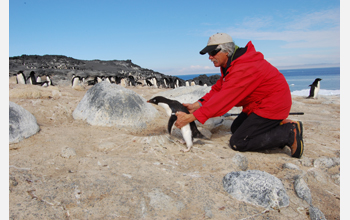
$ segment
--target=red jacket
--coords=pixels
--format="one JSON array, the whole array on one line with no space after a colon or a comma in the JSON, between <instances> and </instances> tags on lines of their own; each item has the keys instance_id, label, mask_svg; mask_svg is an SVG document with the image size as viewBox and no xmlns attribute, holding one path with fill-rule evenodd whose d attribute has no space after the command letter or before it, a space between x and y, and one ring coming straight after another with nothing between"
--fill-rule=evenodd
<instances>
[{"instance_id":1,"label":"red jacket","mask_svg":"<svg viewBox=\"0 0 350 220\"><path fill-rule=\"evenodd\" d=\"M254 45L249 41L246 47L247 49L245 53L232 61L226 72L225 77L221 67L221 77L212 87L210 92L203 96L200 100L202 106L193 113L197 120L203 124L210 118L224 115L226 113L235 106L243 106L243 112L249 114L254 113L267 119L282 120L288 117L292 104L291 93L288 85L283 75L277 69L264 59L263 54L256 51Z\"/></svg>"}]
</instances>

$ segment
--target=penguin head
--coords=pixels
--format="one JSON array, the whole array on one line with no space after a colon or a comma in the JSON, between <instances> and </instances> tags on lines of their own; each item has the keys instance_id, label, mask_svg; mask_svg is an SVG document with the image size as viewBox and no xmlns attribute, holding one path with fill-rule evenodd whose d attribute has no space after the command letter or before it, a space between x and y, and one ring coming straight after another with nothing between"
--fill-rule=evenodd
<instances>
[{"instance_id":1,"label":"penguin head","mask_svg":"<svg viewBox=\"0 0 350 220\"><path fill-rule=\"evenodd\" d=\"M147 101L149 103L155 104L158 105L159 101L160 103L159 96L157 96Z\"/></svg>"},{"instance_id":2,"label":"penguin head","mask_svg":"<svg viewBox=\"0 0 350 220\"><path fill-rule=\"evenodd\" d=\"M315 81L321 81L323 79L319 78L316 78Z\"/></svg>"}]
</instances>

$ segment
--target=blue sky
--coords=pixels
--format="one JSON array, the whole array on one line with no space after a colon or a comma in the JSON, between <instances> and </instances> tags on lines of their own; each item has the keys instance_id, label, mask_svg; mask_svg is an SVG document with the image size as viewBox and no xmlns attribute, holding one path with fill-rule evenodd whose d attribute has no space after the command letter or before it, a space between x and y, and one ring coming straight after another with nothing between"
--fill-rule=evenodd
<instances>
[{"instance_id":1,"label":"blue sky","mask_svg":"<svg viewBox=\"0 0 350 220\"><path fill-rule=\"evenodd\" d=\"M93 1L87 0L9 0L9 56L54 54L59 55L64 55L78 59L122 60L131 59L133 63L169 75L175 75L209 73L218 73L219 69L214 67L206 55L200 55L199 51L206 46L209 36L218 32L224 32L230 34L237 45L243 47L251 40L255 46L256 50L262 52L267 60L275 66L281 69L299 67L308 67L339 66L340 60L340 1L330 0L297 0L291 1L271 0L267 1L255 0L237 1L233 0L209 1L204 0L196 1L186 0L168 1L98 0Z\"/></svg>"}]
</instances>

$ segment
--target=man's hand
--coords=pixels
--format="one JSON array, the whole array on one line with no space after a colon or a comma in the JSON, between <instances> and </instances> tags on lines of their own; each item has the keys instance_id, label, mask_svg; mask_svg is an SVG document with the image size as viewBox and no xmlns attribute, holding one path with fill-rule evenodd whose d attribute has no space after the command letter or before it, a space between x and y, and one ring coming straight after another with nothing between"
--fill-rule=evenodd
<instances>
[{"instance_id":1,"label":"man's hand","mask_svg":"<svg viewBox=\"0 0 350 220\"><path fill-rule=\"evenodd\" d=\"M183 112L176 112L177 120L175 123L175 125L177 128L181 128L191 122L197 119L195 117L193 114L187 114Z\"/></svg>"},{"instance_id":2,"label":"man's hand","mask_svg":"<svg viewBox=\"0 0 350 220\"><path fill-rule=\"evenodd\" d=\"M187 103L183 103L183 106L185 106L191 114L196 110L199 108L200 108L200 106L199 102L196 102L191 104Z\"/></svg>"}]
</instances>

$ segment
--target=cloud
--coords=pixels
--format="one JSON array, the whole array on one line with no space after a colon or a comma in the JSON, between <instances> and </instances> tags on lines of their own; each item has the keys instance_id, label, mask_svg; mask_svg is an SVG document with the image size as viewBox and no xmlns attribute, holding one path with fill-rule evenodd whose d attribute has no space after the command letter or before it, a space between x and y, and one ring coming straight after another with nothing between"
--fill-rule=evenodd
<instances>
[{"instance_id":1,"label":"cloud","mask_svg":"<svg viewBox=\"0 0 350 220\"><path fill-rule=\"evenodd\" d=\"M241 24L237 25L233 28L228 29L227 33L231 35L235 39L264 40L276 40L286 42L281 48L311 48L334 47L340 47L340 14L339 9L335 9L331 10L327 10L303 15L295 16L295 19L285 22L278 22L270 17L260 18L245 18ZM272 31L270 27L275 27ZM238 27L245 27L243 28L236 28Z\"/></svg>"}]
</instances>

